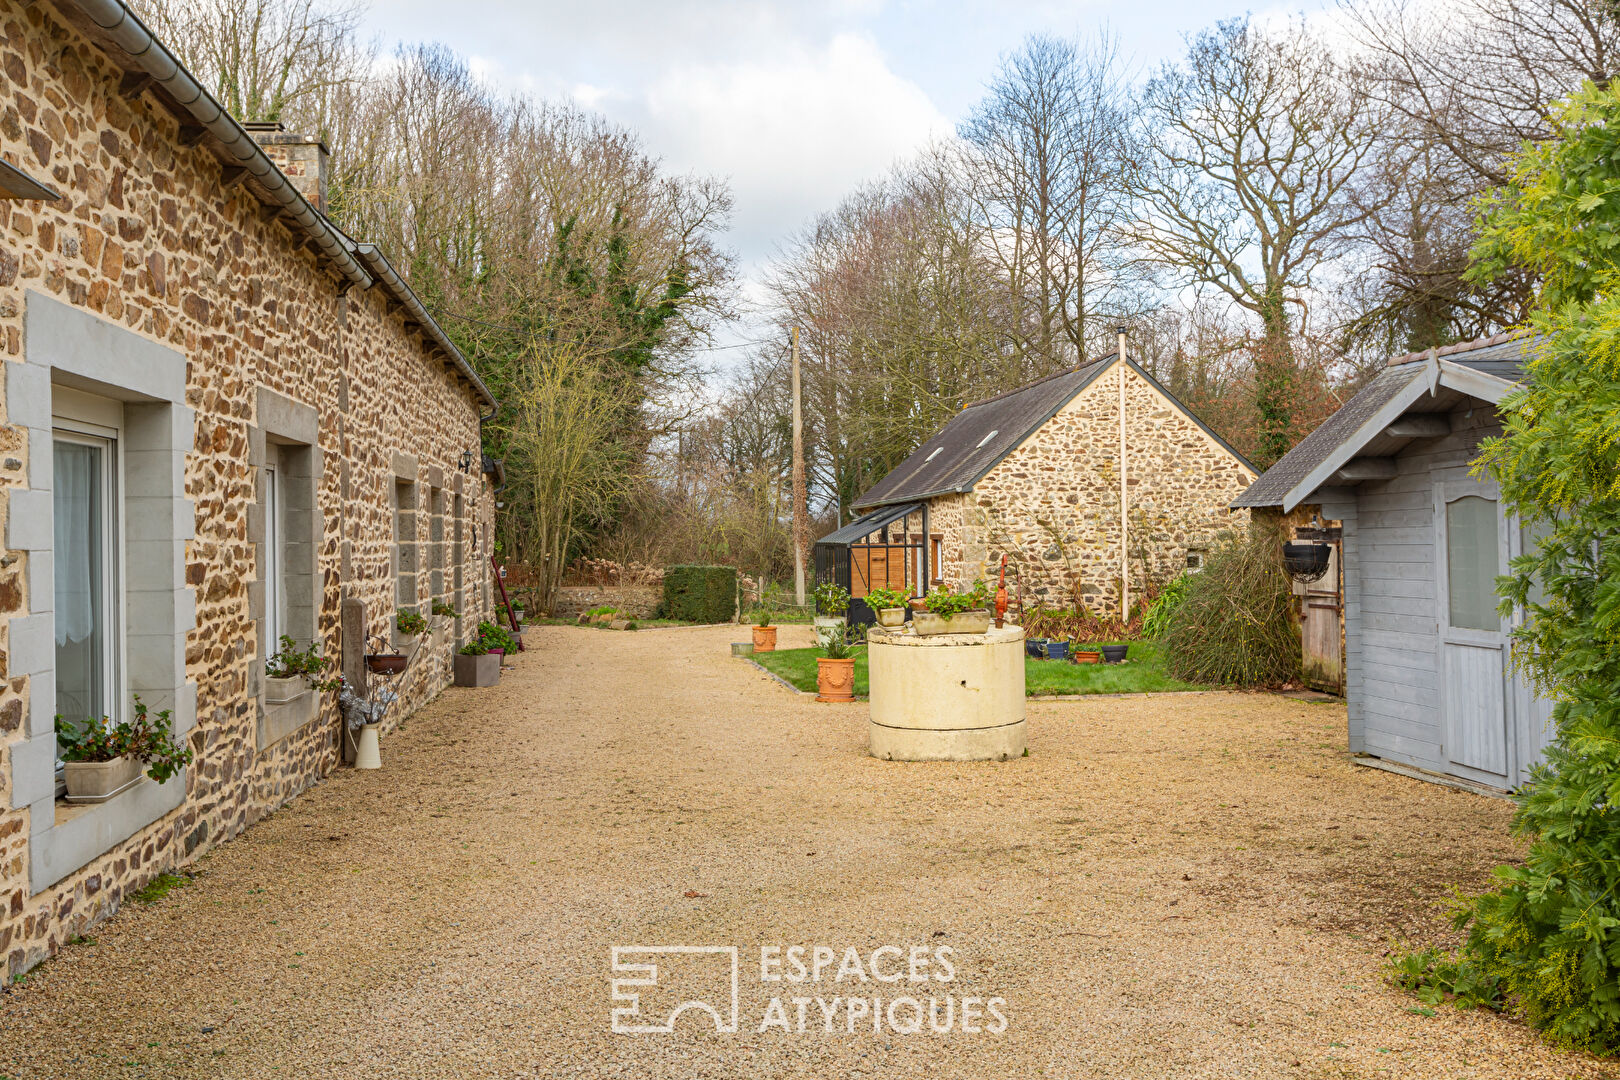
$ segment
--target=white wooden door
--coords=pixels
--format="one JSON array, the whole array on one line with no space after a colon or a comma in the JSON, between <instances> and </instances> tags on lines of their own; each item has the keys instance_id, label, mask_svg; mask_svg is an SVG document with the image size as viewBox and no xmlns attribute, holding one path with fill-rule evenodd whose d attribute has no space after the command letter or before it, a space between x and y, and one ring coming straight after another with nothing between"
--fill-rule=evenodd
<instances>
[{"instance_id":1,"label":"white wooden door","mask_svg":"<svg viewBox=\"0 0 1620 1080\"><path fill-rule=\"evenodd\" d=\"M1436 480L1435 497L1441 722L1444 755L1455 775L1500 787L1512 786L1517 771L1516 748L1510 738L1511 696L1508 691L1508 641L1505 622L1496 611L1495 578L1506 570L1507 528L1494 485L1464 476Z\"/></svg>"}]
</instances>

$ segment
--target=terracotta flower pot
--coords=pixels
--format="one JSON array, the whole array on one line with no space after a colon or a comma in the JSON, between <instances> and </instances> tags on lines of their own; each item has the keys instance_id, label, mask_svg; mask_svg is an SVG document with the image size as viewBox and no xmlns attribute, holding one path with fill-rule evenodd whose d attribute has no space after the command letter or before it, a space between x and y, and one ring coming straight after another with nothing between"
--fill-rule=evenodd
<instances>
[{"instance_id":1,"label":"terracotta flower pot","mask_svg":"<svg viewBox=\"0 0 1620 1080\"><path fill-rule=\"evenodd\" d=\"M404 671L407 665L408 658L404 654L393 653L391 654L366 654L365 659L368 668L372 673L382 675L396 675Z\"/></svg>"},{"instance_id":2,"label":"terracotta flower pot","mask_svg":"<svg viewBox=\"0 0 1620 1080\"><path fill-rule=\"evenodd\" d=\"M777 628L773 626L754 626L752 630L752 636L755 652L767 652L774 651L777 633Z\"/></svg>"},{"instance_id":3,"label":"terracotta flower pot","mask_svg":"<svg viewBox=\"0 0 1620 1080\"><path fill-rule=\"evenodd\" d=\"M1101 656L1098 651L1076 651L1073 655L1074 662L1078 664L1095 664L1100 662Z\"/></svg>"},{"instance_id":4,"label":"terracotta flower pot","mask_svg":"<svg viewBox=\"0 0 1620 1080\"><path fill-rule=\"evenodd\" d=\"M854 702L854 658L837 659L817 658L818 670L818 688L817 701L826 702Z\"/></svg>"}]
</instances>

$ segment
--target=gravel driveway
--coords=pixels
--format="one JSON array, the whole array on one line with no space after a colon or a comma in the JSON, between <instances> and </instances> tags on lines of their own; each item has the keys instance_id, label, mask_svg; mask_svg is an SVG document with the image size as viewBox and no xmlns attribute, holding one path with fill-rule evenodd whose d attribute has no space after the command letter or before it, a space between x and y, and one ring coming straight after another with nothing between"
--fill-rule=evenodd
<instances>
[{"instance_id":1,"label":"gravel driveway","mask_svg":"<svg viewBox=\"0 0 1620 1080\"><path fill-rule=\"evenodd\" d=\"M1493 863L1512 857L1506 804L1348 765L1342 707L1261 696L1214 694L1031 704L1031 757L1004 764L891 764L864 756L865 707L817 705L726 653L736 628L653 630L630 634L554 627L529 633L530 649L496 689L449 691L385 742L383 772L342 772L194 866L195 883L149 905L132 904L0 999L0 1077L967 1077L1590 1077L1610 1074L1592 1059L1551 1051L1514 1021L1445 1009L1426 1017L1381 980L1382 955L1393 938L1444 938L1442 901L1451 885L1482 886ZM612 946L728 945L739 948L738 1032L720 1034L708 1014L686 1010L671 1034L613 1034ZM703 995L728 1019L726 952L667 955L631 1023L656 1023L685 997ZM761 981L761 948L790 975L788 946L825 947L820 982Z\"/></svg>"}]
</instances>

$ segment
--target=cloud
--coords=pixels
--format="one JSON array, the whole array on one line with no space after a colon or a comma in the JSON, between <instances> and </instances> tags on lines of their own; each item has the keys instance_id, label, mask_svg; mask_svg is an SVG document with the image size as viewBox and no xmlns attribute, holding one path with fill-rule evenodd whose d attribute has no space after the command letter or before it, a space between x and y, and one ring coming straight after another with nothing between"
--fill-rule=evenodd
<instances>
[{"instance_id":1,"label":"cloud","mask_svg":"<svg viewBox=\"0 0 1620 1080\"><path fill-rule=\"evenodd\" d=\"M850 188L885 171L896 160L951 127L920 87L892 72L879 48L865 36L844 33L817 47L801 43L777 48L768 59L676 66L656 76L632 106L599 99L598 105L642 132L650 147L676 169L701 171L729 178L736 197L735 242L747 261L768 253L771 243L840 199Z\"/></svg>"}]
</instances>

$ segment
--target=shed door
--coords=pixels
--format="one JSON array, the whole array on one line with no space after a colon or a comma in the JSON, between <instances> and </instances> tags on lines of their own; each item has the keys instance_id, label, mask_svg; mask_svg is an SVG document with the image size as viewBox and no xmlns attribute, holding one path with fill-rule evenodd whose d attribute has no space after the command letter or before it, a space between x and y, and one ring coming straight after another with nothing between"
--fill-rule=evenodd
<instances>
[{"instance_id":1,"label":"shed door","mask_svg":"<svg viewBox=\"0 0 1620 1080\"><path fill-rule=\"evenodd\" d=\"M1544 761L1545 748L1557 736L1552 717L1553 703L1538 693L1527 672L1510 672L1510 688L1514 691L1513 705L1520 720L1514 726L1518 736L1515 742L1516 775L1514 783L1522 785L1530 780L1530 767ZM1534 550L1545 533L1545 526L1526 526L1521 523L1511 536L1518 543L1512 554L1519 555ZM1530 598L1533 603L1543 603L1544 598L1538 581L1532 588ZM1522 611L1517 614L1520 621L1525 617Z\"/></svg>"},{"instance_id":2,"label":"shed door","mask_svg":"<svg viewBox=\"0 0 1620 1080\"><path fill-rule=\"evenodd\" d=\"M1505 570L1506 526L1494 486L1469 479L1436 484L1438 620L1443 753L1457 775L1496 786L1509 787L1515 770L1509 738L1509 696L1507 692L1507 630L1496 609L1495 578Z\"/></svg>"}]
</instances>

